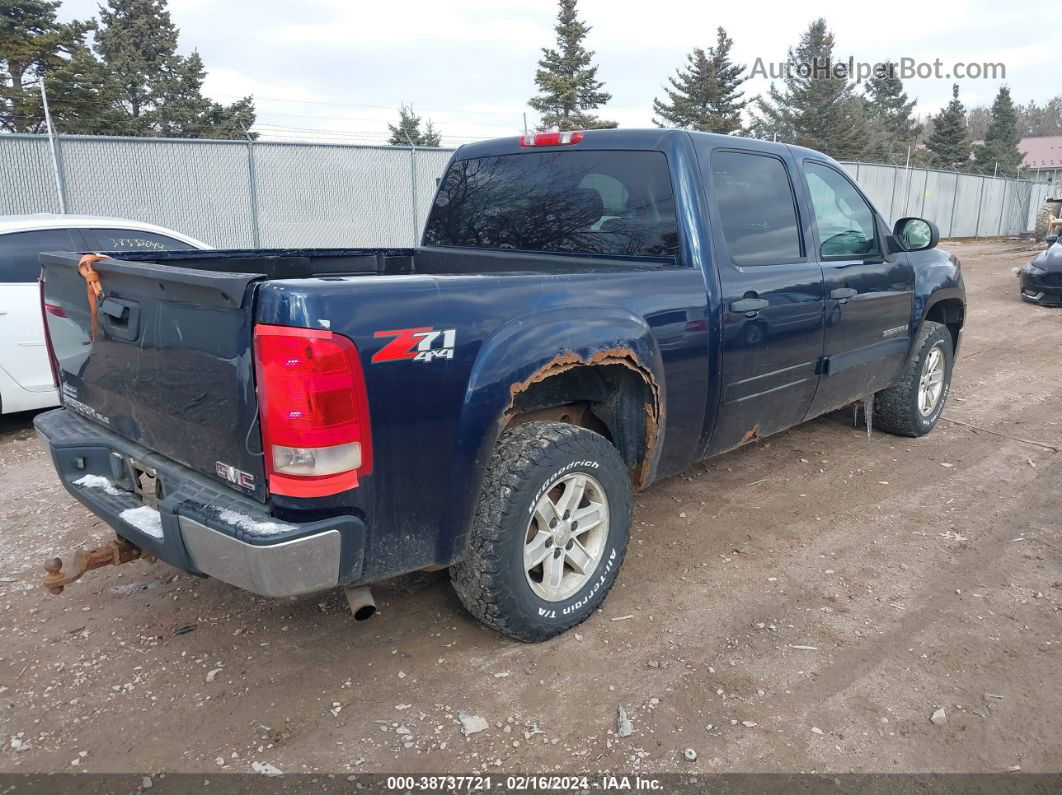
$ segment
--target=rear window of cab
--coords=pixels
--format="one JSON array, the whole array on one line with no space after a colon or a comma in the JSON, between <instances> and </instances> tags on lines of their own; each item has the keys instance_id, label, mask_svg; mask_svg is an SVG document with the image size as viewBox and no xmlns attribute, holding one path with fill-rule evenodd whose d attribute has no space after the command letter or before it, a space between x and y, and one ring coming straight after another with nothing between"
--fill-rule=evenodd
<instances>
[{"instance_id":1,"label":"rear window of cab","mask_svg":"<svg viewBox=\"0 0 1062 795\"><path fill-rule=\"evenodd\" d=\"M570 252L618 256L673 257L679 252L674 198L666 158L661 152L584 150L533 152L454 161L443 178L426 225L424 242L430 245L552 252Z\"/></svg>"}]
</instances>

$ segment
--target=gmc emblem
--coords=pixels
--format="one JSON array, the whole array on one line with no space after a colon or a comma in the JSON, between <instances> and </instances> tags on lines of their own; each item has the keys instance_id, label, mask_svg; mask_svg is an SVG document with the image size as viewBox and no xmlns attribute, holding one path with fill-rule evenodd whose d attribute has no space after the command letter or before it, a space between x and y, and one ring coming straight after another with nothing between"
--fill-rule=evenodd
<instances>
[{"instance_id":1,"label":"gmc emblem","mask_svg":"<svg viewBox=\"0 0 1062 795\"><path fill-rule=\"evenodd\" d=\"M253 491L255 487L254 475L219 461L215 465L216 473L219 477L241 488L248 490Z\"/></svg>"}]
</instances>

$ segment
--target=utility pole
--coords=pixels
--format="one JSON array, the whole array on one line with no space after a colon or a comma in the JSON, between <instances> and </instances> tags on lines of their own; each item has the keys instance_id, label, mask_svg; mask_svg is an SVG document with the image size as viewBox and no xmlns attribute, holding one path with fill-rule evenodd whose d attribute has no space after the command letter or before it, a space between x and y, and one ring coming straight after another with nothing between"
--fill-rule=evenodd
<instances>
[{"instance_id":1,"label":"utility pole","mask_svg":"<svg viewBox=\"0 0 1062 795\"><path fill-rule=\"evenodd\" d=\"M48 132L48 136L59 205L61 214L66 214L66 210L64 194L60 173L54 133L47 97L43 73L40 77L40 89L46 125Z\"/></svg>"},{"instance_id":2,"label":"utility pole","mask_svg":"<svg viewBox=\"0 0 1062 795\"><path fill-rule=\"evenodd\" d=\"M242 122L238 122L244 133L247 141L248 174L251 211L253 248L261 248L256 169L254 146L254 141L248 129Z\"/></svg>"}]
</instances>

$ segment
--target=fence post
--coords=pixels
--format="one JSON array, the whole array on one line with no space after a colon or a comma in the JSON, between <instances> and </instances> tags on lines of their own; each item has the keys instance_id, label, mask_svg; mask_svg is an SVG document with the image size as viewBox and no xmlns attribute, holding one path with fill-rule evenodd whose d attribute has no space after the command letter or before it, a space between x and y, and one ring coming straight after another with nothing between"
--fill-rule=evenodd
<instances>
[{"instance_id":1,"label":"fence post","mask_svg":"<svg viewBox=\"0 0 1062 795\"><path fill-rule=\"evenodd\" d=\"M925 170L925 176L920 206L919 217L924 216L924 209L928 184L928 176L930 171L927 167Z\"/></svg>"},{"instance_id":2,"label":"fence post","mask_svg":"<svg viewBox=\"0 0 1062 795\"><path fill-rule=\"evenodd\" d=\"M1003 227L1003 222L1006 202L1007 192L1009 185L1009 179L1004 179L1004 189L1002 199L1000 203L1000 213L999 220L997 224L997 236L1004 236Z\"/></svg>"},{"instance_id":3,"label":"fence post","mask_svg":"<svg viewBox=\"0 0 1062 795\"><path fill-rule=\"evenodd\" d=\"M982 210L984 185L986 178L983 174L979 189L979 195L977 213L975 224L974 237L979 237L979 227Z\"/></svg>"},{"instance_id":4,"label":"fence post","mask_svg":"<svg viewBox=\"0 0 1062 795\"><path fill-rule=\"evenodd\" d=\"M48 135L57 193L57 197L61 214L66 214L65 188L61 173L55 133L51 118L45 84L45 77L40 75L40 90L43 108Z\"/></svg>"},{"instance_id":5,"label":"fence post","mask_svg":"<svg viewBox=\"0 0 1062 795\"><path fill-rule=\"evenodd\" d=\"M1028 231L1028 223L1031 207L1033 187L1033 182L1026 180L1022 182L1026 189L1024 197L1019 194L1020 203L1016 212L1016 222L1019 226L1018 233L1021 234Z\"/></svg>"},{"instance_id":6,"label":"fence post","mask_svg":"<svg viewBox=\"0 0 1062 795\"><path fill-rule=\"evenodd\" d=\"M257 193L255 156L253 139L245 127L244 130L247 141L248 169L251 216L253 248L261 248Z\"/></svg>"},{"instance_id":7,"label":"fence post","mask_svg":"<svg viewBox=\"0 0 1062 795\"><path fill-rule=\"evenodd\" d=\"M954 232L954 223L955 211L957 203L957 196L960 177L959 172L955 169L955 178L953 194L952 206L950 215L948 237L952 236Z\"/></svg>"},{"instance_id":8,"label":"fence post","mask_svg":"<svg viewBox=\"0 0 1062 795\"><path fill-rule=\"evenodd\" d=\"M894 221L896 218L895 203L895 197L899 172L899 167L893 163L894 176L889 208L890 216L890 221Z\"/></svg>"},{"instance_id":9,"label":"fence post","mask_svg":"<svg viewBox=\"0 0 1062 795\"><path fill-rule=\"evenodd\" d=\"M412 206L412 246L415 248L418 244L418 236L419 226L418 221L417 184L417 177L415 157L416 157L416 146L411 143L410 151L411 157L411 184Z\"/></svg>"}]
</instances>

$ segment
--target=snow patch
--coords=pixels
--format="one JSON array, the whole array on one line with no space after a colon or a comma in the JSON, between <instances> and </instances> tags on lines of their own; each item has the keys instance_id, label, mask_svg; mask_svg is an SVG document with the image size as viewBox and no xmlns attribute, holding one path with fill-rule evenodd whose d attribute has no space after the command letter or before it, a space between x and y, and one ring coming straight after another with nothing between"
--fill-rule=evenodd
<instances>
[{"instance_id":1,"label":"snow patch","mask_svg":"<svg viewBox=\"0 0 1062 795\"><path fill-rule=\"evenodd\" d=\"M74 485L84 488L100 489L111 496L120 496L127 495L128 492L117 488L108 478L98 475L88 474L74 481Z\"/></svg>"},{"instance_id":2,"label":"snow patch","mask_svg":"<svg viewBox=\"0 0 1062 795\"><path fill-rule=\"evenodd\" d=\"M118 514L120 518L140 530L158 539L164 539L160 512L148 506L141 506L133 509L127 509Z\"/></svg>"},{"instance_id":3,"label":"snow patch","mask_svg":"<svg viewBox=\"0 0 1062 795\"><path fill-rule=\"evenodd\" d=\"M268 777L277 777L283 775L283 773L280 769L269 763L254 761L251 766L254 771L259 774Z\"/></svg>"},{"instance_id":4,"label":"snow patch","mask_svg":"<svg viewBox=\"0 0 1062 795\"><path fill-rule=\"evenodd\" d=\"M249 516L230 509L225 509L218 512L219 519L229 525L250 534L263 536L276 534L295 529L295 525L277 521L261 521Z\"/></svg>"}]
</instances>

